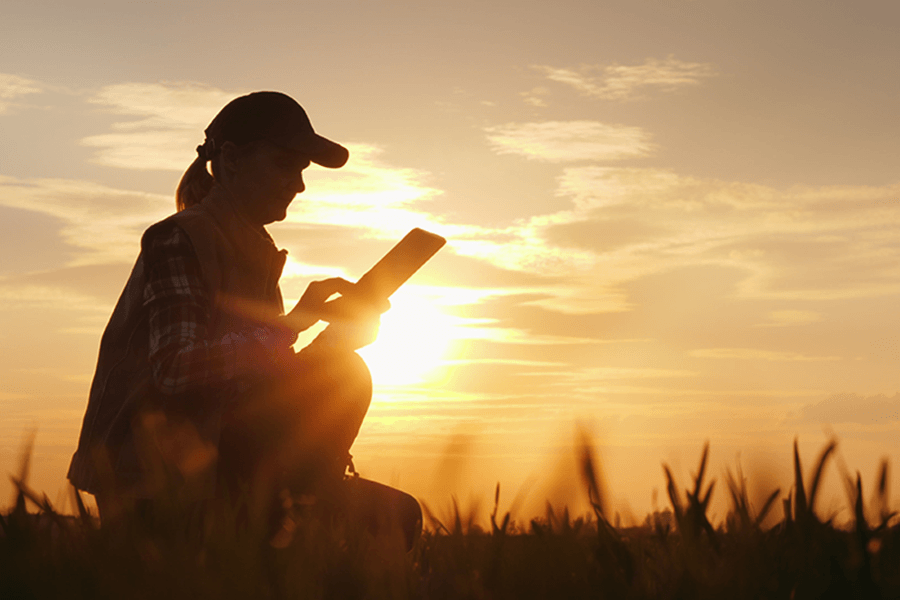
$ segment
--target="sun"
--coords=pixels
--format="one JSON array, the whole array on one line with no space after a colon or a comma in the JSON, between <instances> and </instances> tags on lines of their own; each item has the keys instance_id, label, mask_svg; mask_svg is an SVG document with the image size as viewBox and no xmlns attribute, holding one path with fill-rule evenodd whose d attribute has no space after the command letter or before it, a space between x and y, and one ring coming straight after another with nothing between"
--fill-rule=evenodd
<instances>
[{"instance_id":1,"label":"sun","mask_svg":"<svg viewBox=\"0 0 900 600\"><path fill-rule=\"evenodd\" d=\"M382 316L380 331L377 339L373 344L358 351L369 367L375 385L410 385L423 383L438 375L449 357L446 356L451 340L459 336L457 319L442 312L432 296L427 295L415 286L405 286L391 297L392 308Z\"/></svg>"}]
</instances>

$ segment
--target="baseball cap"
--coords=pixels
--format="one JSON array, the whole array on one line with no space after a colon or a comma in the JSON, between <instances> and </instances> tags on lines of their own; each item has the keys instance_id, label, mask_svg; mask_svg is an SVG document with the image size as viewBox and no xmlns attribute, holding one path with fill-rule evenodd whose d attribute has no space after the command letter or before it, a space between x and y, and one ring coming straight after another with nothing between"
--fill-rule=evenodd
<instances>
[{"instance_id":1,"label":"baseball cap","mask_svg":"<svg viewBox=\"0 0 900 600\"><path fill-rule=\"evenodd\" d=\"M280 147L301 152L313 162L329 168L339 168L347 162L350 153L346 148L320 135L315 132L305 111L293 98L280 92L270 91L259 91L234 99L223 108L205 130L207 139L206 146L212 141L212 147L220 147L224 142L229 141L239 146L256 140L267 140Z\"/></svg>"}]
</instances>

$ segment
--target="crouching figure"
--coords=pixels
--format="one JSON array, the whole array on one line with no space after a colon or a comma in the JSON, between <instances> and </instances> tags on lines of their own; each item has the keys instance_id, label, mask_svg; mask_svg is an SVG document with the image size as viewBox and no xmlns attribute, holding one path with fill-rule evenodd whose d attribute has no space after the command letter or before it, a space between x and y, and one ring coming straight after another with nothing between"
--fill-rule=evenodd
<instances>
[{"instance_id":1,"label":"crouching figure","mask_svg":"<svg viewBox=\"0 0 900 600\"><path fill-rule=\"evenodd\" d=\"M164 494L175 493L193 507L244 495L257 504L280 506L285 493L326 505L331 514L341 514L374 532L385 523L398 524L409 547L421 530L421 510L416 500L404 492L356 476L349 451L368 409L372 394L371 375L356 350L375 340L380 316L389 305L360 306L354 317L329 324L310 345L297 352L292 349L298 335L324 318L328 299L351 292L354 284L338 277L311 283L293 309L285 314L278 282L288 253L277 248L264 226L284 219L290 203L305 189L302 173L312 163L331 168L343 167L350 155L344 147L315 133L303 108L289 96L275 92L257 92L231 100L210 123L197 157L183 176L176 193L176 213L148 228L142 237L140 254L102 337L97 365L77 449L67 475L75 488L95 495L102 521L113 520L123 505L152 515Z\"/></svg>"}]
</instances>

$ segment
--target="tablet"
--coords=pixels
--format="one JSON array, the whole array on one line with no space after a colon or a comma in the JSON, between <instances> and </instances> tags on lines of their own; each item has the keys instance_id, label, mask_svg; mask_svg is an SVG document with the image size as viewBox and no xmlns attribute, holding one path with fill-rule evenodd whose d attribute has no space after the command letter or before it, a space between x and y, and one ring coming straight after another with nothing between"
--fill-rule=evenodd
<instances>
[{"instance_id":1,"label":"tablet","mask_svg":"<svg viewBox=\"0 0 900 600\"><path fill-rule=\"evenodd\" d=\"M445 245L446 241L443 237L419 228L414 228L368 271L356 283L353 294L326 303L327 311L322 318L327 321L339 318L346 318L352 314L351 303L383 300L388 298Z\"/></svg>"}]
</instances>

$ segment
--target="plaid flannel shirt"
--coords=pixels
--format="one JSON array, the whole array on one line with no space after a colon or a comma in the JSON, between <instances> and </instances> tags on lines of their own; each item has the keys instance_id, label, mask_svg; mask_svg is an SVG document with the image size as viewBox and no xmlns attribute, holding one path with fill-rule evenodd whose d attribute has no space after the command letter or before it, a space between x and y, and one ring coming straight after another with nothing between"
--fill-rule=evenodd
<instances>
[{"instance_id":1,"label":"plaid flannel shirt","mask_svg":"<svg viewBox=\"0 0 900 600\"><path fill-rule=\"evenodd\" d=\"M219 339L210 339L207 328L211 318L212 302L202 280L201 269L189 237L176 225L168 236L159 236L151 242L145 258L148 270L142 305L149 313L149 357L154 383L159 391L168 395L177 395L203 388L221 388L240 382L279 360L297 340L297 334L289 329L267 324L260 324L241 331L230 332Z\"/></svg>"}]
</instances>

